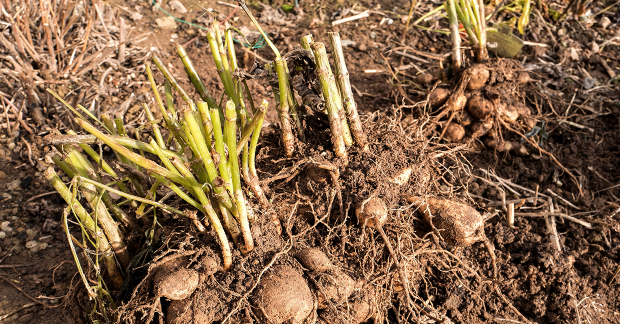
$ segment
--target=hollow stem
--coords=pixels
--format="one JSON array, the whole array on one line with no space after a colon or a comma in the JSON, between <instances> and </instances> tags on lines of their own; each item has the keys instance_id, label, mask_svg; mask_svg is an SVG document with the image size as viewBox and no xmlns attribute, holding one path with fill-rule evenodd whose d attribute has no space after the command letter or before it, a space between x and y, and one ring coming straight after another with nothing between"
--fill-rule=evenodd
<instances>
[{"instance_id":1,"label":"hollow stem","mask_svg":"<svg viewBox=\"0 0 620 324\"><path fill-rule=\"evenodd\" d=\"M335 32L328 33L332 49L332 55L334 60L334 64L336 76L336 81L342 98L344 110L346 114L350 126L350 130L358 146L364 151L368 151L368 141L360 120L350 83L348 70L345 61L339 34Z\"/></svg>"},{"instance_id":2,"label":"hollow stem","mask_svg":"<svg viewBox=\"0 0 620 324\"><path fill-rule=\"evenodd\" d=\"M340 158L346 158L347 154L346 149L338 106L340 99L338 92L333 90L330 86L330 78L333 82L333 76L329 67L329 60L326 53L325 47L323 43L316 42L311 45L311 47L314 53L317 66L316 74L318 76L327 109L330 126L332 144L333 144L336 156Z\"/></svg>"}]
</instances>

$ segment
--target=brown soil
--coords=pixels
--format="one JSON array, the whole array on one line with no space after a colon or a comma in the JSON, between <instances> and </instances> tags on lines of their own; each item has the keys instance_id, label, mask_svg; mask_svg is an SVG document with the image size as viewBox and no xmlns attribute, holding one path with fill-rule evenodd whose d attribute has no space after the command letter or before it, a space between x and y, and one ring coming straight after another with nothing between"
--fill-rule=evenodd
<instances>
[{"instance_id":1,"label":"brown soil","mask_svg":"<svg viewBox=\"0 0 620 324\"><path fill-rule=\"evenodd\" d=\"M403 284L381 237L374 229L358 224L354 211L358 203L371 196L381 197L387 204L391 214L384 228L401 255L416 306L427 305L418 320L446 317L459 324L521 321L491 285L492 263L482 243L458 250L438 239L402 195L431 195L467 203L482 211L494 212L504 195L480 169L488 170L517 185L549 195L549 189L578 208L554 197L555 211L572 215L593 225L591 229L557 216L560 252L549 238L544 217L517 217L514 228L507 226L504 212L486 221L484 231L495 247L498 262L500 291L525 316L536 323L620 323L620 308L617 293L620 277L610 280L620 264L620 234L618 187L620 98L618 85L605 85L610 76L601 61L617 72L620 47L612 42L600 53L592 53L590 42L613 37L613 30L584 25L572 19L555 24L553 33L534 15L525 40L550 46L526 46L518 58L533 80L515 95L540 120L545 120L548 136L541 145L577 178L577 183L548 156L532 150L525 156L494 152L481 145L466 148L430 141L421 128L430 119L423 109L427 87L414 85L416 71L410 68L393 77L389 70L413 63L438 77L438 61L428 57L450 52L448 36L410 27L405 44L401 42L404 25L396 15L407 15L408 1L360 2L381 14L332 28L329 24L312 24L317 14L316 3L301 1L306 16L288 26L266 24L278 47L287 53L303 34L312 33L317 41L327 41L326 32L337 31L357 45L344 48L352 83L362 95L356 97L371 144L370 154L352 149L348 166L332 156L327 119L315 114L305 119L311 138L305 143L297 143L298 156L286 160L279 142L276 112L270 108L257 162L262 184L274 206L268 210L256 209L261 216L252 226L256 249L246 257L233 248L233 269L226 273L219 271L219 250L214 233L198 234L188 221L163 215L156 236L165 240L149 248L141 237L133 249L147 251L151 263L133 270L118 304L121 322L139 322L150 318L160 322L175 309L192 309L193 315L210 321L261 322L252 295L275 268L284 267L303 275L313 294L321 293L313 275L294 258L294 251L303 247L317 247L328 255L332 263L356 282L349 304L370 299L369 313L379 322L407 322L408 313L404 306ZM8 221L12 229L0 243L0 320L9 323L79 323L98 318L87 298L61 225L61 215L66 203L56 194L36 197L54 191L40 175L51 162L45 159L44 126L32 133L8 134L0 128L0 223ZM131 59L109 75L105 94L100 99L101 112L116 112L132 92L136 96L124 119L138 119L139 103L151 97L140 59L154 46L186 88L191 88L173 51L173 43L185 44L198 34L183 23L175 32L158 30L154 20L165 15L137 1L110 1L112 8L121 5L132 11L140 4L144 18L134 22L121 8L114 11L138 28L133 35L154 31L143 43L133 45ZM150 281L157 262L178 254L187 256L190 268L201 273L201 286L184 304L154 297ZM213 96L219 98L223 90L211 61L205 36L185 47ZM79 91L69 94L77 85L97 87L108 64L69 83L50 86L56 91L78 101ZM334 303L316 312L317 322L345 322L355 317L357 308ZM50 126L66 129L71 126L66 110L54 102L43 109ZM386 51L403 51L405 46L427 53L427 64ZM252 92L274 104L269 86L250 81ZM549 212L549 203L541 197L536 205L527 202L519 212ZM193 22L203 14L196 1L183 1L191 11L181 17ZM401 186L389 181L406 168L414 168L409 182ZM206 8L214 8L220 16L228 16L233 9L208 0L199 4ZM340 169L336 184L328 172L317 176L314 165ZM328 17L336 10L352 6L322 3L321 12ZM234 26L251 26L240 10ZM518 188L519 197L504 188L506 201L527 196ZM584 87L585 77L598 80L598 89ZM135 71L137 84L117 83ZM268 60L274 57L267 46L256 53ZM19 91L0 82L0 91L13 95ZM430 10L430 3L420 4L414 18ZM282 236L270 219L275 214L281 220ZM519 141L520 136L505 130L504 139ZM611 4L596 1L591 7L599 10ZM249 68L252 56L246 56L239 65ZM70 224L72 234L80 238L78 225ZM605 14L618 27L617 15ZM393 24L381 23L384 17L395 19ZM32 249L32 240L46 249ZM439 127L429 135L439 137ZM89 264L80 252L82 265ZM172 32L179 37L170 42ZM570 56L576 50L579 60ZM363 73L372 69L384 72Z\"/></svg>"}]
</instances>

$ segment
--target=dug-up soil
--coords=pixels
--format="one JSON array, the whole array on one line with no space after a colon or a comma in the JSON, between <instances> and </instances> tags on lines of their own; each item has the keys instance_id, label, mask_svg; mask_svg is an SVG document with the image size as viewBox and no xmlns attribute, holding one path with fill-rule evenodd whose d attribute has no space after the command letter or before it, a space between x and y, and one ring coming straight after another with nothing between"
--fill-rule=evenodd
<instances>
[{"instance_id":1,"label":"dug-up soil","mask_svg":"<svg viewBox=\"0 0 620 324\"><path fill-rule=\"evenodd\" d=\"M569 19L550 25L535 17L523 39L548 46L526 46L511 65L532 79L510 95L529 109L536 122L545 121L545 138L536 143L552 155L542 153L520 139L531 129L502 130L503 139L526 145L528 154L495 151L476 140L453 144L439 139L445 120L434 118L440 113L427 106L427 93L434 85L419 83L411 64L439 78L439 57L450 51L449 37L411 27L402 43L409 1L361 2L353 10L373 9L369 18L333 27L328 20L355 4L306 1L300 3L305 14L266 24L278 47L287 53L303 34L312 33L316 41L327 41L326 33L334 30L355 43L344 50L370 147L369 153L351 147L347 163L332 156L327 118L309 111L304 120L309 141L296 143L296 156L286 159L279 141L279 127L274 109L268 113L257 158L257 169L272 207L266 209L251 201L257 220L251 225L256 248L246 256L233 247L233 269L220 272L220 250L214 233L199 234L189 221L162 214L153 245L145 245L144 232L151 224L137 230L133 253L146 252L145 265L128 274L124 288L112 292L117 303L118 323L166 323L171 314L191 309L196 323L266 323L260 297L271 283L279 288L288 281L299 294L268 301L267 305L285 305L289 299L308 309L307 323L440 323L619 323L620 209L618 179L620 98L617 84L607 83L609 69L618 71L619 45L611 42L601 51L593 51L591 42L611 37L619 25L616 9L598 16L611 18L610 28ZM15 134L0 128L0 323L87 323L103 320L102 311L88 299L60 223L65 204L41 175L50 164L45 155L50 151L43 139L52 127L65 130L71 127L66 110L52 101L42 110L46 123ZM160 30L154 20L166 16L143 1L109 1L110 15L102 15L111 27L122 17L140 34L153 30L142 43L129 46L127 63L108 72L108 82L100 78L110 66L105 63L75 80L45 85L74 99L93 98L99 85L106 84L100 111L117 111L133 95L126 118L140 124L136 106L151 91L140 72L144 54L154 47L180 76L184 69L173 54L173 43L186 44L187 52L211 91L218 97L223 92L204 37L182 23L174 30ZM499 277L493 280L493 265L486 246L480 242L461 249L445 243L424 220L422 215L405 197L411 195L449 199L475 207L484 219L484 232L495 249ZM183 267L200 273L198 289L182 304L153 294L154 264L175 257L183 258ZM400 261L398 266L378 230L360 223L354 209L371 196L384 200L390 214L383 227ZM334 268L325 273L309 268L298 255L312 247L324 253ZM231 25L251 27L242 11L207 0L199 5L216 10L222 20L232 14ZM178 17L197 24L204 18L198 3L182 1L190 12ZM251 90L274 105L269 85L251 81ZM24 95L8 81L0 83L0 91L24 101ZM509 226L502 201L515 203L515 226ZM414 18L431 10L432 3L417 5ZM555 213L556 241L549 231L549 212ZM253 59L240 50L241 66L250 67ZM275 57L266 47L256 53L267 60ZM423 61L396 54L395 50L420 55ZM590 6L595 12L612 4L595 2ZM594 87L586 88L585 77L598 80ZM79 226L70 224L71 234L80 237ZM402 268L409 281L404 286L398 269ZM130 12L141 12L142 20L132 20ZM125 80L132 72L137 74L130 87ZM81 264L89 264L86 253L80 252ZM415 307L407 306L407 290ZM182 209L180 200L167 202ZM71 90L82 86L87 94ZM390 72L408 65L395 76ZM444 84L453 88L457 79ZM502 12L497 19L510 19ZM559 215L573 216L577 222Z\"/></svg>"}]
</instances>

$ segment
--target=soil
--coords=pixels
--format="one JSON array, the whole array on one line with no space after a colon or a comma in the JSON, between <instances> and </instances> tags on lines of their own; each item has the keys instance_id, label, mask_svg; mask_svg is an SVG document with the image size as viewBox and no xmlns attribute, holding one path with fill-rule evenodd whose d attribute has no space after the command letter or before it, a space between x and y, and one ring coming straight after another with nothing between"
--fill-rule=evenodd
<instances>
[{"instance_id":1,"label":"soil","mask_svg":"<svg viewBox=\"0 0 620 324\"><path fill-rule=\"evenodd\" d=\"M397 269L379 233L358 223L353 212L358 203L371 196L381 197L390 208L390 217L384 228L403 259L415 305L426 305L416 320L423 322L445 317L460 324L523 321L506 303L506 299L530 321L538 323L620 323L620 306L617 295L620 276L613 277L620 264L620 187L615 186L620 178L620 88L610 80L608 69L620 73L620 45L612 42L597 53L592 46L612 37L620 22L618 5L599 16L612 20L609 28L572 18L558 22L533 12L524 40L543 45L525 46L517 59L533 80L513 94L540 121L544 120L547 137L538 142L560 162L530 147L528 156L489 150L481 144L466 146L438 142L440 127L424 129L432 120L425 106L427 86L417 85L415 67L439 77L439 57L450 52L449 36L411 27L404 42L403 33L410 2L397 0L384 2L360 1L353 10L372 9L370 17L333 27L328 23L330 15L355 5L346 1L330 3L302 0L302 18L264 25L283 54L294 49L300 37L310 32L316 41L327 41L327 32L336 31L356 44L345 48L345 56L371 150L367 153L351 148L347 165L332 155L327 119L316 113L304 119L310 135L306 143L296 142L298 155L287 160L279 141L276 110L269 109L257 159L260 179L273 208L254 210L260 215L251 227L256 249L246 257L233 248L233 270L219 273L219 250L214 233L199 234L188 221L163 214L155 236L165 239L147 247L144 237L137 237L133 252L146 251L150 263L128 274L127 285L120 292L118 313L120 322L139 322L151 319L164 323L171 301L153 297L150 280L157 262L182 254L189 259L189 267L201 273L201 284L190 300L214 311L200 316L218 321L261 323L249 297L273 268L286 267L303 275L314 294L320 293L311 273L294 258L294 251L303 247L318 247L330 257L332 263L356 281L356 291L349 300L359 300L363 291L372 290L375 321L395 323L411 320L404 305L405 294ZM34 131L11 134L0 128L0 222L5 236L0 241L0 323L81 323L100 319L100 310L89 303L62 226L62 211L67 206L40 174L53 163L45 158L50 149L42 139L51 128L72 129L69 113L52 99L43 99L46 126L36 125L30 109L26 121ZM49 85L53 90L87 106L100 85L105 85L96 107L102 112L125 112L125 120L135 128L140 124L139 104L153 97L142 66L149 49L159 54L186 89L192 89L174 52L175 43L183 44L212 95L219 99L223 91L204 36L197 37L199 31L180 22L174 31L158 29L155 19L166 16L141 1L111 1L106 5L135 28L133 36L148 33L144 41L130 45L128 60L101 80L110 63L105 63L71 82ZM404 198L403 194L436 196L466 203L487 214L485 233L496 249L501 297L493 287L491 261L483 243L460 249L442 242ZM517 187L513 194L487 171L513 184L553 197L554 209L592 224L592 228L556 216L560 252L551 240L544 217L517 216L514 227L509 227L500 202L533 195ZM212 1L182 1L190 11L177 17L201 24L205 8L213 8L221 21L235 10ZM316 312L316 321L325 323L350 320L354 314L342 305L332 305ZM540 196L537 203L516 204L517 213L549 212L548 198ZM268 100L271 108L275 105L269 85L250 80L250 87L256 98ZM230 18L234 26L252 26L240 9ZM402 186L392 181L406 168L412 168L411 179ZM447 27L447 20L436 17L420 23L429 27ZM434 5L422 2L415 8L414 19L429 11ZM240 66L249 70L254 60L239 50ZM0 82L0 91L14 96L21 89ZM507 140L520 142L521 136L505 129L502 134ZM275 57L267 46L256 53L269 61ZM589 7L594 13L612 4L595 1ZM136 12L139 5L143 19L134 22L127 11ZM69 223L70 233L81 238L78 225ZM508 20L516 14L501 12L497 19ZM422 61L399 55L396 50L418 56ZM81 265L90 265L78 249ZM335 183L329 170L340 170ZM270 219L279 217L281 232ZM156 83L163 84L163 76L155 74ZM557 11L558 3L543 4ZM311 171L319 165L325 173ZM323 14L323 24L314 20Z\"/></svg>"}]
</instances>

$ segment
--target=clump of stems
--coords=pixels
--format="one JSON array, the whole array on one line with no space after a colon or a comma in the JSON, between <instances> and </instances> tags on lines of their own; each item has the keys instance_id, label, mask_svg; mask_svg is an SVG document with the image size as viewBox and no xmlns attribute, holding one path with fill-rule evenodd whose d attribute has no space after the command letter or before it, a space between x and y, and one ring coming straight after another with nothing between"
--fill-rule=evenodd
<instances>
[{"instance_id":1,"label":"clump of stems","mask_svg":"<svg viewBox=\"0 0 620 324\"><path fill-rule=\"evenodd\" d=\"M76 109L48 90L76 115L75 123L91 135L80 136L72 132L65 136L55 136L52 141L60 153L53 158L56 163L73 180L72 184L81 194L94 212L93 217L79 204L77 193L72 196L52 168L47 171L47 177L70 205L85 233L96 241L96 246L103 256L108 273L116 285L122 284L122 275L113 260L117 259L123 269L131 260L123 236L134 227L132 219L110 197L110 193L124 197L138 217L144 217L146 204L189 218L199 232L205 232L209 223L217 235L221 244L224 270L232 266L232 255L228 241L229 235L245 254L253 250L254 244L250 229L245 191L241 183L242 177L263 206L268 207L269 203L259 185L255 162L258 143L267 105L265 100L257 110L247 87L232 74L237 66L230 29L226 31L227 43L223 41L216 23L208 35L215 63L228 100L220 107L202 82L183 47L177 45L177 52L200 100L195 101L178 82L160 58L154 55L152 60L164 77L165 97L160 94L150 66L146 64L146 70L154 95L155 102L164 120L156 120L148 104L142 105L154 138L144 143L140 135L141 127L135 130L136 139L129 138L122 119L103 114L101 121L78 104ZM158 187L166 187L203 214L204 221L191 211L181 211L155 200ZM91 143L104 143L115 152L117 161L111 164L91 147ZM182 104L175 103L174 92L183 100ZM245 104L246 99L251 103L252 111ZM90 120L99 125L103 131L93 125Z\"/></svg>"},{"instance_id":2,"label":"clump of stems","mask_svg":"<svg viewBox=\"0 0 620 324\"><path fill-rule=\"evenodd\" d=\"M483 0L446 0L444 6L447 10L450 24L450 32L452 36L453 56L453 64L459 69L461 65L460 51L456 49L460 47L460 39L458 33L459 22L462 24L468 36L469 43L474 47L475 51L476 61L481 62L487 58L486 43L486 20Z\"/></svg>"}]
</instances>

